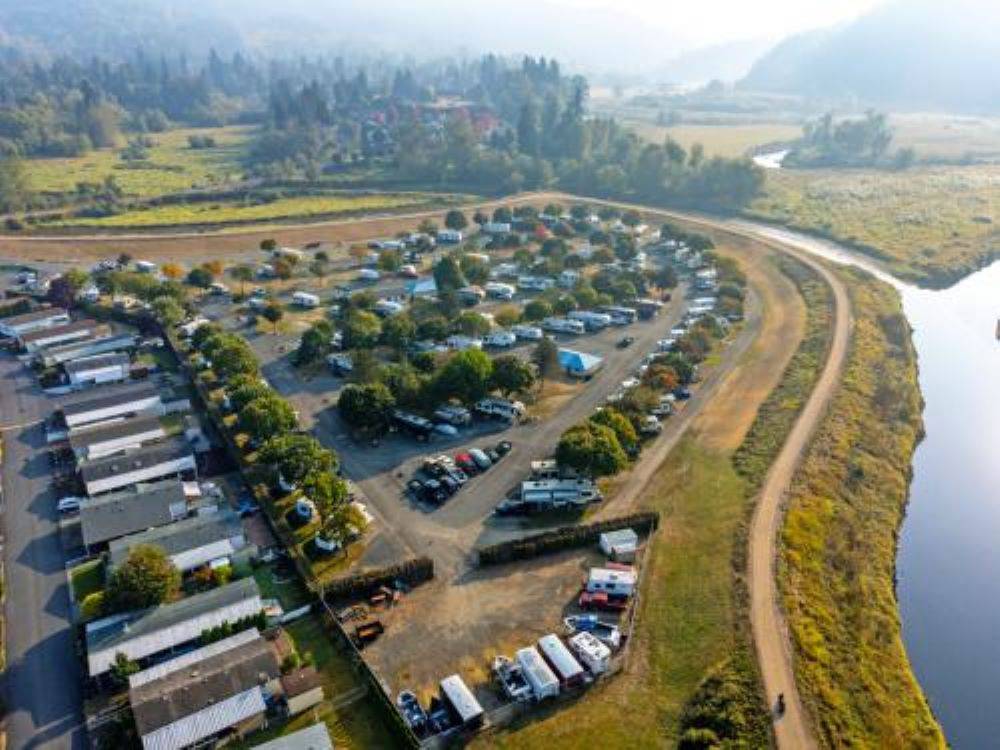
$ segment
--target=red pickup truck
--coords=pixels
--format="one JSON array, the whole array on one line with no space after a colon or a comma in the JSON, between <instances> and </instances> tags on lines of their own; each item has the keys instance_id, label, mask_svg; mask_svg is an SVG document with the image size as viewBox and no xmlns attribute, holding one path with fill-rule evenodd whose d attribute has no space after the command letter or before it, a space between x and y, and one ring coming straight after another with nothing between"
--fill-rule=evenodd
<instances>
[{"instance_id":1,"label":"red pickup truck","mask_svg":"<svg viewBox=\"0 0 1000 750\"><path fill-rule=\"evenodd\" d=\"M602 592L593 593L584 591L579 596L578 604L580 608L586 610L593 609L607 611L624 611L628 605L628 598L609 597L606 593Z\"/></svg>"}]
</instances>

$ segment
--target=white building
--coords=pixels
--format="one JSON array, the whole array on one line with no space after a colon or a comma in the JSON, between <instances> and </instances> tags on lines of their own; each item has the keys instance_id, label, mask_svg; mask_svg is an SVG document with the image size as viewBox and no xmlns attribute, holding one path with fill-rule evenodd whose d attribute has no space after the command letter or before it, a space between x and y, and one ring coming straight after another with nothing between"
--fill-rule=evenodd
<instances>
[{"instance_id":1,"label":"white building","mask_svg":"<svg viewBox=\"0 0 1000 750\"><path fill-rule=\"evenodd\" d=\"M143 446L166 438L167 434L159 418L153 414L126 419L118 419L105 423L90 425L71 430L69 434L69 443L78 460L93 460L124 451L135 450Z\"/></svg>"},{"instance_id":2,"label":"white building","mask_svg":"<svg viewBox=\"0 0 1000 750\"><path fill-rule=\"evenodd\" d=\"M129 355L122 353L91 356L68 361L63 366L71 384L77 386L92 385L123 381L129 378L131 367Z\"/></svg>"},{"instance_id":3,"label":"white building","mask_svg":"<svg viewBox=\"0 0 1000 750\"><path fill-rule=\"evenodd\" d=\"M191 448L183 438L178 437L129 453L105 457L82 465L79 471L89 497L133 485L196 471L196 461Z\"/></svg>"},{"instance_id":4,"label":"white building","mask_svg":"<svg viewBox=\"0 0 1000 750\"><path fill-rule=\"evenodd\" d=\"M151 383L142 383L105 389L88 397L65 404L60 408L66 424L70 429L84 425L132 415L152 414L163 415L164 407L160 393Z\"/></svg>"},{"instance_id":5,"label":"white building","mask_svg":"<svg viewBox=\"0 0 1000 750\"><path fill-rule=\"evenodd\" d=\"M61 308L47 307L0 320L0 334L10 337L16 337L34 331L66 324L70 322L70 317L67 311Z\"/></svg>"}]
</instances>

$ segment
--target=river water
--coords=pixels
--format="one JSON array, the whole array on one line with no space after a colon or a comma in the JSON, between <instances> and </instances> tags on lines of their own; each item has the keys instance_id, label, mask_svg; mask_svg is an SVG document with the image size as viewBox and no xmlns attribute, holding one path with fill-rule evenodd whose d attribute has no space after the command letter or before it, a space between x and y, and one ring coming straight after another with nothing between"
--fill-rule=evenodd
<instances>
[{"instance_id":1,"label":"river water","mask_svg":"<svg viewBox=\"0 0 1000 750\"><path fill-rule=\"evenodd\" d=\"M734 222L743 228L783 241L836 262L861 266L899 288L918 356L926 436L915 452L909 504L900 539L897 563L897 588L905 643L913 668L953 748L1000 747L1000 511L1000 342L996 338L1000 304L1000 260L944 291L923 290L903 283L874 267L871 261L834 244L793 232L746 222Z\"/></svg>"}]
</instances>

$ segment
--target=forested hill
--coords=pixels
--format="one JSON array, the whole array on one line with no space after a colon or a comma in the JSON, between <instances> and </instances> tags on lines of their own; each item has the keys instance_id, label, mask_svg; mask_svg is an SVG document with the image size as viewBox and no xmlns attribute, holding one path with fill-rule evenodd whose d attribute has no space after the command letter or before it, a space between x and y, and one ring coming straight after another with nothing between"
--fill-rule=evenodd
<instances>
[{"instance_id":1,"label":"forested hill","mask_svg":"<svg viewBox=\"0 0 1000 750\"><path fill-rule=\"evenodd\" d=\"M829 98L855 98L872 105L978 112L1000 112L1000 79L995 68L1000 47L1000 8L989 0L896 0L846 25L792 36L759 60L739 85L744 89Z\"/></svg>"}]
</instances>

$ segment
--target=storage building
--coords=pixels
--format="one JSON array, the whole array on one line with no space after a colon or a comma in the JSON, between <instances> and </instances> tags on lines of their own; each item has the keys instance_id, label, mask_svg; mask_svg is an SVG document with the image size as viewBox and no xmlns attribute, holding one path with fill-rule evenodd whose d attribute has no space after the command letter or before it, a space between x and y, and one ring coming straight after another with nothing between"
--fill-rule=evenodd
<instances>
[{"instance_id":1,"label":"storage building","mask_svg":"<svg viewBox=\"0 0 1000 750\"><path fill-rule=\"evenodd\" d=\"M574 687L584 682L585 672L580 664L557 635L549 634L539 639L538 644L539 651L559 679L562 687Z\"/></svg>"},{"instance_id":2,"label":"storage building","mask_svg":"<svg viewBox=\"0 0 1000 750\"><path fill-rule=\"evenodd\" d=\"M86 627L87 660L89 676L106 674L118 653L124 653L130 660L137 661L168 654L174 650L192 644L207 630L258 615L263 607L258 587L253 578L249 577L208 591L140 612L117 615L90 623Z\"/></svg>"},{"instance_id":3,"label":"storage building","mask_svg":"<svg viewBox=\"0 0 1000 750\"><path fill-rule=\"evenodd\" d=\"M190 445L181 437L176 437L148 446L132 453L109 456L82 464L79 471L89 497L143 482L152 481L196 471L196 461Z\"/></svg>"},{"instance_id":4,"label":"storage building","mask_svg":"<svg viewBox=\"0 0 1000 750\"><path fill-rule=\"evenodd\" d=\"M527 647L516 652L515 659L520 666L536 700L541 700L558 695L560 690L559 679L534 647Z\"/></svg>"}]
</instances>

